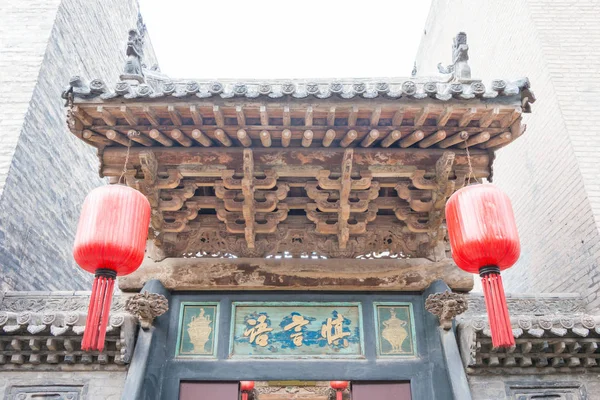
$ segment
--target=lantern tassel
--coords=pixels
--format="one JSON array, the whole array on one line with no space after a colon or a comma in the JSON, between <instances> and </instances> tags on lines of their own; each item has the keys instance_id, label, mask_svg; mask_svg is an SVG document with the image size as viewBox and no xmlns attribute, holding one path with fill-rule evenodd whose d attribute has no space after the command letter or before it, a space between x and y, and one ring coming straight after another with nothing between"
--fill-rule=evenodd
<instances>
[{"instance_id":1,"label":"lantern tassel","mask_svg":"<svg viewBox=\"0 0 600 400\"><path fill-rule=\"evenodd\" d=\"M91 351L96 350L102 352L104 348L107 327L114 288L114 284L116 276L116 272L111 270L101 269L96 272L89 303L87 319L81 346L83 351Z\"/></svg>"},{"instance_id":2,"label":"lantern tassel","mask_svg":"<svg viewBox=\"0 0 600 400\"><path fill-rule=\"evenodd\" d=\"M248 393L246 392L242 392L242 400L248 400Z\"/></svg>"},{"instance_id":3,"label":"lantern tassel","mask_svg":"<svg viewBox=\"0 0 600 400\"><path fill-rule=\"evenodd\" d=\"M339 390L337 390L336 393L336 400L343 400L343 391Z\"/></svg>"},{"instance_id":4,"label":"lantern tassel","mask_svg":"<svg viewBox=\"0 0 600 400\"><path fill-rule=\"evenodd\" d=\"M515 342L510 321L507 304L499 268L495 266L487 266L480 269L480 274L484 295L493 344L494 347L510 347L515 345Z\"/></svg>"}]
</instances>

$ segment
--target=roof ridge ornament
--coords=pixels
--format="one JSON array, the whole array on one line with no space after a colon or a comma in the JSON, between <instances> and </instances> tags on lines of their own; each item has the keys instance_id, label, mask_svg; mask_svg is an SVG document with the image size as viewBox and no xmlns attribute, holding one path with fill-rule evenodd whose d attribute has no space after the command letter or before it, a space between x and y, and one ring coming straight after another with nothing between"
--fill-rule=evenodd
<instances>
[{"instance_id":1,"label":"roof ridge ornament","mask_svg":"<svg viewBox=\"0 0 600 400\"><path fill-rule=\"evenodd\" d=\"M467 80L471 80L471 70L468 64L469 57L468 52L467 36L465 32L459 32L453 39L452 64L444 67L442 63L438 63L438 71L443 74L450 74L450 80L456 81Z\"/></svg>"},{"instance_id":2,"label":"roof ridge ornament","mask_svg":"<svg viewBox=\"0 0 600 400\"><path fill-rule=\"evenodd\" d=\"M143 49L145 37L145 29L140 30L136 29L130 29L129 34L126 53L127 57L124 67L123 72L120 76L121 81L134 80L140 83L144 83L145 79L143 71Z\"/></svg>"}]
</instances>

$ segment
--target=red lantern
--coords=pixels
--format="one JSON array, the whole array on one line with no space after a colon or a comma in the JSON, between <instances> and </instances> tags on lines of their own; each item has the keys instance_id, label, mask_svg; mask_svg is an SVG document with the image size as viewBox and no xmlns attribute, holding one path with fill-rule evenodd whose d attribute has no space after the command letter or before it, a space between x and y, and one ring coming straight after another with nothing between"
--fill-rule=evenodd
<instances>
[{"instance_id":1,"label":"red lantern","mask_svg":"<svg viewBox=\"0 0 600 400\"><path fill-rule=\"evenodd\" d=\"M348 388L350 382L346 381L330 381L330 387L335 390L336 390L336 400L342 400L343 398L343 391Z\"/></svg>"},{"instance_id":2,"label":"red lantern","mask_svg":"<svg viewBox=\"0 0 600 400\"><path fill-rule=\"evenodd\" d=\"M138 269L143 260L151 209L149 202L141 193L129 187L118 185L98 187L88 194L84 202L77 230L73 253L75 260L82 269L95 274L89 306L86 327L82 341L82 350L103 350L106 331L114 287L114 281L117 275L126 275Z\"/></svg>"},{"instance_id":3,"label":"red lantern","mask_svg":"<svg viewBox=\"0 0 600 400\"><path fill-rule=\"evenodd\" d=\"M520 246L517 228L510 200L507 195L490 183L465 187L452 195L446 205L446 218L453 259L461 269L471 273L479 273L482 283L492 338L493 346L498 347L510 347L515 344L501 278L500 271L511 267L518 260L520 253Z\"/></svg>"},{"instance_id":4,"label":"red lantern","mask_svg":"<svg viewBox=\"0 0 600 400\"><path fill-rule=\"evenodd\" d=\"M248 398L248 393L252 391L254 389L255 383L254 381L240 381L240 389L242 393L242 400L247 400Z\"/></svg>"}]
</instances>

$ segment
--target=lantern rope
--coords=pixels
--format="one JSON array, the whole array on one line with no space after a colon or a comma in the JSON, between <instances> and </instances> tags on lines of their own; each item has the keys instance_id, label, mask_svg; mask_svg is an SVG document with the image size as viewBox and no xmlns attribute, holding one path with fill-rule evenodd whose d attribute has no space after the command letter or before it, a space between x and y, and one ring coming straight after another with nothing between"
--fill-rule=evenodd
<instances>
[{"instance_id":1,"label":"lantern rope","mask_svg":"<svg viewBox=\"0 0 600 400\"><path fill-rule=\"evenodd\" d=\"M470 153L469 151L469 147L467 144L466 148L466 152L469 170L468 175L467 182L467 186L470 185L472 174L473 176L473 170L472 166Z\"/></svg>"},{"instance_id":2,"label":"lantern rope","mask_svg":"<svg viewBox=\"0 0 600 400\"><path fill-rule=\"evenodd\" d=\"M130 138L128 144L127 149L126 156L124 164L122 173L120 177L119 176L118 184L121 184L121 180L122 180L127 171L127 166L129 159L130 154L130 150L132 142Z\"/></svg>"}]
</instances>

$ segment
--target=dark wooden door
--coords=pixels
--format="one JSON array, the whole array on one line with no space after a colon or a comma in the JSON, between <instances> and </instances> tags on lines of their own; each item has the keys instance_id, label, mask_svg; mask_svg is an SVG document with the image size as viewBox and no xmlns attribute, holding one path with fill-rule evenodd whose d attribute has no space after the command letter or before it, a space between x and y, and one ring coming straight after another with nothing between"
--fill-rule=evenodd
<instances>
[{"instance_id":1,"label":"dark wooden door","mask_svg":"<svg viewBox=\"0 0 600 400\"><path fill-rule=\"evenodd\" d=\"M182 382L180 385L180 391L179 400L237 400L239 391L238 382Z\"/></svg>"},{"instance_id":2,"label":"dark wooden door","mask_svg":"<svg viewBox=\"0 0 600 400\"><path fill-rule=\"evenodd\" d=\"M352 382L352 400L411 400L410 383L392 382Z\"/></svg>"}]
</instances>

